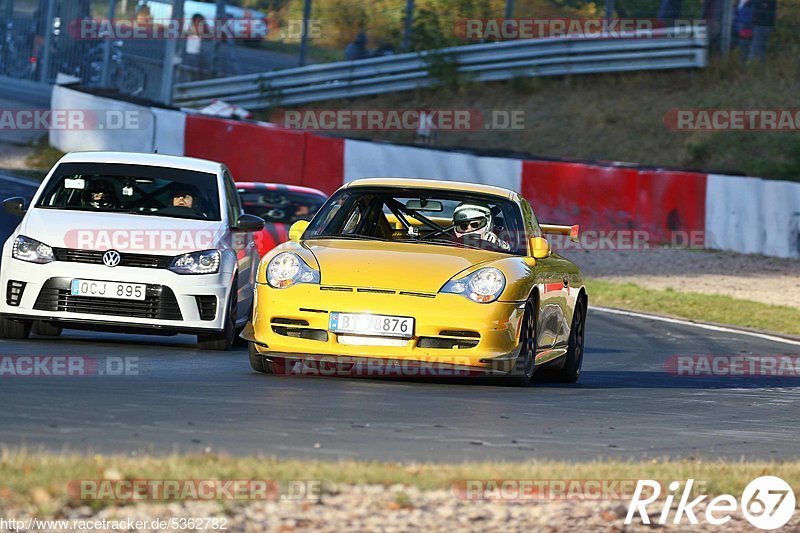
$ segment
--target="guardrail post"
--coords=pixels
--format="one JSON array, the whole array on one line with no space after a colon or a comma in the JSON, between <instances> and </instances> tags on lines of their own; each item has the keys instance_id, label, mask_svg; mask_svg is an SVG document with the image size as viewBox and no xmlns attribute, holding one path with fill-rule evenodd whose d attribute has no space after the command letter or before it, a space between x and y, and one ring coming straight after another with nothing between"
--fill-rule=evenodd
<instances>
[{"instance_id":1,"label":"guardrail post","mask_svg":"<svg viewBox=\"0 0 800 533\"><path fill-rule=\"evenodd\" d=\"M410 49L411 31L412 33L414 10L414 0L407 0L405 18L404 29L401 47L402 52L406 52Z\"/></svg>"},{"instance_id":2,"label":"guardrail post","mask_svg":"<svg viewBox=\"0 0 800 533\"><path fill-rule=\"evenodd\" d=\"M178 39L168 38L166 40L161 90L161 102L167 105L171 105L173 96L174 77L176 65L176 58ZM174 0L170 25L174 23L178 25L178 34L182 35L183 30L184 0Z\"/></svg>"},{"instance_id":3,"label":"guardrail post","mask_svg":"<svg viewBox=\"0 0 800 533\"><path fill-rule=\"evenodd\" d=\"M515 0L506 0L506 4L504 16L506 20L511 19L513 16L515 4Z\"/></svg>"},{"instance_id":4,"label":"guardrail post","mask_svg":"<svg viewBox=\"0 0 800 533\"><path fill-rule=\"evenodd\" d=\"M40 70L39 75L39 81L45 83L49 82L49 77L50 63L52 58L53 36L53 26L56 13L56 4L57 0L49 0L48 2L44 30L45 34L44 47L41 63L39 65Z\"/></svg>"},{"instance_id":5,"label":"guardrail post","mask_svg":"<svg viewBox=\"0 0 800 533\"><path fill-rule=\"evenodd\" d=\"M222 43L222 33L217 31L218 26L222 21L227 20L226 5L226 0L216 0L216 8L214 24L215 31L213 37L213 51L211 61L211 71L215 77L218 75L217 69L220 62L220 51ZM231 44L226 41L225 45Z\"/></svg>"},{"instance_id":6,"label":"guardrail post","mask_svg":"<svg viewBox=\"0 0 800 533\"><path fill-rule=\"evenodd\" d=\"M731 48L733 21L733 0L722 0L723 8L720 31L720 44L722 56L726 58L729 54Z\"/></svg>"},{"instance_id":7,"label":"guardrail post","mask_svg":"<svg viewBox=\"0 0 800 533\"><path fill-rule=\"evenodd\" d=\"M305 66L306 62L307 51L309 35L309 21L311 14L312 0L304 0L302 28L302 32L299 55L299 66Z\"/></svg>"},{"instance_id":8,"label":"guardrail post","mask_svg":"<svg viewBox=\"0 0 800 533\"><path fill-rule=\"evenodd\" d=\"M605 5L605 19L609 21L613 19L614 15L615 5L615 0L606 0Z\"/></svg>"},{"instance_id":9,"label":"guardrail post","mask_svg":"<svg viewBox=\"0 0 800 533\"><path fill-rule=\"evenodd\" d=\"M101 86L105 88L109 86L110 71L111 53L112 42L111 40L112 36L106 34L103 51L103 59L101 75ZM116 0L109 0L108 20L112 23L113 28L113 22L116 12Z\"/></svg>"}]
</instances>

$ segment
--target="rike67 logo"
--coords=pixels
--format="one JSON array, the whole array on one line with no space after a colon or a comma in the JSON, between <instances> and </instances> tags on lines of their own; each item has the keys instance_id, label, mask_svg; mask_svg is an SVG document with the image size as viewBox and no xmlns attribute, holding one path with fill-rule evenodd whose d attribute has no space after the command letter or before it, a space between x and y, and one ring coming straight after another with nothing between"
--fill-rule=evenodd
<instances>
[{"instance_id":1,"label":"rike67 logo","mask_svg":"<svg viewBox=\"0 0 800 533\"><path fill-rule=\"evenodd\" d=\"M775 530L787 524L794 514L796 499L791 486L782 479L774 476L762 476L750 482L745 488L741 497L741 513L751 525L763 530ZM624 524L631 524L634 516L638 514L643 524L649 525L653 521L662 525L667 523L673 510L673 504L681 486L680 482L674 481L668 485L668 491L664 499L660 499L662 488L659 482L652 480L638 480ZM690 501L694 479L687 479L674 512L673 524L682 524L684 517L692 525L699 525L698 516L701 505L709 496L701 495ZM706 504L704 514L705 522L711 525L722 525L728 523L740 504L733 495L723 494L712 499ZM660 507L657 517L649 515L655 510L651 505Z\"/></svg>"}]
</instances>

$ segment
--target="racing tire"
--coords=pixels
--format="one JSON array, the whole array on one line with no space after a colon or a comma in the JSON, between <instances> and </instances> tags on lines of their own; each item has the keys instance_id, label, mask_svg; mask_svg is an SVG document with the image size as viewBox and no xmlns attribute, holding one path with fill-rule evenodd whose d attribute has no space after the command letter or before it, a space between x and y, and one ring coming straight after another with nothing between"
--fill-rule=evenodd
<instances>
[{"instance_id":1,"label":"racing tire","mask_svg":"<svg viewBox=\"0 0 800 533\"><path fill-rule=\"evenodd\" d=\"M257 352L256 348L254 343L248 343L248 348L249 358L250 364L253 370L257 372L266 374L271 373L271 367L265 357Z\"/></svg>"},{"instance_id":2,"label":"racing tire","mask_svg":"<svg viewBox=\"0 0 800 533\"><path fill-rule=\"evenodd\" d=\"M35 335L55 337L59 336L62 332L63 328L46 321L35 321L32 326L31 331Z\"/></svg>"},{"instance_id":3,"label":"racing tire","mask_svg":"<svg viewBox=\"0 0 800 533\"><path fill-rule=\"evenodd\" d=\"M577 382L580 376L584 353L585 335L585 325L586 311L587 307L582 297L577 303L573 316L573 322L570 334L568 348L563 367L552 374L552 379L557 382L566 383L573 383Z\"/></svg>"},{"instance_id":4,"label":"racing tire","mask_svg":"<svg viewBox=\"0 0 800 533\"><path fill-rule=\"evenodd\" d=\"M271 361L265 356L257 352L254 343L248 343L248 348L250 364L254 371L266 374L285 374L286 363L280 359L276 361Z\"/></svg>"},{"instance_id":5,"label":"racing tire","mask_svg":"<svg viewBox=\"0 0 800 533\"><path fill-rule=\"evenodd\" d=\"M537 330L536 326L538 315L537 311L538 306L535 301L529 300L526 304L521 327L520 340L521 348L514 367L512 376L507 379L507 383L512 386L527 387L531 382L536 371L535 359L536 355L537 335Z\"/></svg>"},{"instance_id":6,"label":"racing tire","mask_svg":"<svg viewBox=\"0 0 800 533\"><path fill-rule=\"evenodd\" d=\"M6 318L0 316L0 338L22 340L28 338L31 332L32 324L30 321L19 321Z\"/></svg>"},{"instance_id":7,"label":"racing tire","mask_svg":"<svg viewBox=\"0 0 800 533\"><path fill-rule=\"evenodd\" d=\"M221 351L225 351L230 350L234 343L236 336L237 296L237 285L235 280L232 287L226 316L224 329L218 333L207 335L198 335L197 342L198 348L202 350Z\"/></svg>"}]
</instances>

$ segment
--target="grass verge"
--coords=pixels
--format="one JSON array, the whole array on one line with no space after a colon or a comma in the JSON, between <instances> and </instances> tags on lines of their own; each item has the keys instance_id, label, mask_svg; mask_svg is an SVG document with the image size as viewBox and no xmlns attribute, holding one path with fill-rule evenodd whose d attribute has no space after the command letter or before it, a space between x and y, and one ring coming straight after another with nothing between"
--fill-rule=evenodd
<instances>
[{"instance_id":1,"label":"grass verge","mask_svg":"<svg viewBox=\"0 0 800 533\"><path fill-rule=\"evenodd\" d=\"M41 512L48 513L80 502L71 501L67 494L67 484L76 480L120 479L185 480L320 480L324 492L336 485L386 485L401 484L427 490L440 489L451 490L454 482L468 480L621 480L652 479L663 481L695 479L709 495L727 493L740 494L750 480L765 474L779 476L793 486L800 486L800 462L735 462L694 460L630 462L609 461L582 463L553 462L501 463L478 462L450 464L405 464L380 462L283 460L255 456L237 457L210 454L130 457L126 456L64 455L4 450L0 458L0 474L4 487L0 492L0 506L33 505ZM112 503L96 500L90 504L97 509Z\"/></svg>"},{"instance_id":2,"label":"grass verge","mask_svg":"<svg viewBox=\"0 0 800 533\"><path fill-rule=\"evenodd\" d=\"M675 291L670 289L660 290L647 289L631 283L621 284L595 280L586 280L587 290L592 305L644 312L692 320L716 323L793 335L800 335L800 309L783 306L770 305L724 296Z\"/></svg>"}]
</instances>

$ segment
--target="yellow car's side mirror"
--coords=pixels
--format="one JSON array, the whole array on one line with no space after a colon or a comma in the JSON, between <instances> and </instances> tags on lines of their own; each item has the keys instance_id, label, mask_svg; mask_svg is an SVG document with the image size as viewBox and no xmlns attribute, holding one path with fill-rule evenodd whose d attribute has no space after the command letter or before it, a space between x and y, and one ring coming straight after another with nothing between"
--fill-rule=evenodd
<instances>
[{"instance_id":1,"label":"yellow car's side mirror","mask_svg":"<svg viewBox=\"0 0 800 533\"><path fill-rule=\"evenodd\" d=\"M309 225L310 223L304 220L298 220L291 225L289 231L289 240L295 242L299 242L303 234Z\"/></svg>"},{"instance_id":2,"label":"yellow car's side mirror","mask_svg":"<svg viewBox=\"0 0 800 533\"><path fill-rule=\"evenodd\" d=\"M533 237L530 241L531 245L532 255L535 259L541 259L549 257L551 254L551 249L548 242L545 238L541 237Z\"/></svg>"}]
</instances>

